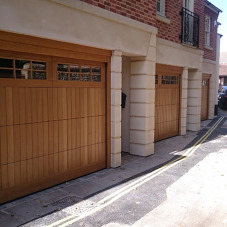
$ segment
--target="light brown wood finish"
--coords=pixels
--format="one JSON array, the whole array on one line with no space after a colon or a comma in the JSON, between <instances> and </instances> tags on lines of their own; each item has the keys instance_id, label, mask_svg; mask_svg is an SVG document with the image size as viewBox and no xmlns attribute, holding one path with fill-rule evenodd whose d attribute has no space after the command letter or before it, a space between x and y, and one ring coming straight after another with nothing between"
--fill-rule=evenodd
<instances>
[{"instance_id":1,"label":"light brown wood finish","mask_svg":"<svg viewBox=\"0 0 227 227\"><path fill-rule=\"evenodd\" d=\"M204 74L203 73L202 82L202 88L201 105L201 120L206 120L208 119L208 115L209 99L209 81L210 75Z\"/></svg>"},{"instance_id":2,"label":"light brown wood finish","mask_svg":"<svg viewBox=\"0 0 227 227\"><path fill-rule=\"evenodd\" d=\"M156 70L156 75L155 98L155 142L169 137L178 135L179 133L180 99L180 75L183 69L176 67L172 67L164 65L157 65ZM177 82L169 82L167 78L165 83L163 80L167 76L171 76L171 78L177 78ZM170 84L164 84L168 82Z\"/></svg>"},{"instance_id":3,"label":"light brown wood finish","mask_svg":"<svg viewBox=\"0 0 227 227\"><path fill-rule=\"evenodd\" d=\"M8 79L0 79L0 93L1 97L0 102L0 203L7 201L62 182L109 166L110 140L107 127L107 119L110 119L107 106L110 105L109 92L106 91L106 72L105 63L101 62L98 55L97 57L98 61L93 61L81 60L63 58L67 62L73 62L95 65L101 67L102 71L102 82L64 81L57 81L56 65L60 58L43 55L36 55L0 50L0 56L16 57L20 55L25 55L30 59L46 59L48 67L48 75L47 80L39 81L40 80ZM105 58L108 59L106 65L110 64L109 53L104 51L104 55L101 59ZM29 42L35 43L33 39L29 36ZM87 55L89 55L89 51L93 53L95 49L87 51ZM12 42L9 38L8 42ZM67 48L69 44L65 44Z\"/></svg>"}]
</instances>

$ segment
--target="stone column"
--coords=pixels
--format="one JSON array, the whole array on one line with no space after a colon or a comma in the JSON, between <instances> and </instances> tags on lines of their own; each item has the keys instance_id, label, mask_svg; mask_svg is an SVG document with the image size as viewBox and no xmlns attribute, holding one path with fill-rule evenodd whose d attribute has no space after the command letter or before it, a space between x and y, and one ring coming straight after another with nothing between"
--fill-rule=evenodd
<instances>
[{"instance_id":1,"label":"stone column","mask_svg":"<svg viewBox=\"0 0 227 227\"><path fill-rule=\"evenodd\" d=\"M122 80L122 52L117 50L116 50L112 52L111 63L111 167L117 167L121 165L121 102Z\"/></svg>"},{"instance_id":2,"label":"stone column","mask_svg":"<svg viewBox=\"0 0 227 227\"><path fill-rule=\"evenodd\" d=\"M198 70L189 71L188 80L188 101L187 120L187 130L195 131L199 131L200 130L201 114L201 99L202 79L202 70L200 69Z\"/></svg>"},{"instance_id":3,"label":"stone column","mask_svg":"<svg viewBox=\"0 0 227 227\"><path fill-rule=\"evenodd\" d=\"M142 58L140 57L135 57L131 59L131 89L130 98L131 96L130 105L130 153L133 154L143 156L147 156L154 153L154 132L155 110L155 77L156 55L156 36L151 34L151 40L147 56Z\"/></svg>"},{"instance_id":4,"label":"stone column","mask_svg":"<svg viewBox=\"0 0 227 227\"><path fill-rule=\"evenodd\" d=\"M186 131L187 117L187 106L188 90L188 69L186 66L183 70L182 77L182 85L181 89L182 93L181 98L181 120L180 135L186 135Z\"/></svg>"}]
</instances>

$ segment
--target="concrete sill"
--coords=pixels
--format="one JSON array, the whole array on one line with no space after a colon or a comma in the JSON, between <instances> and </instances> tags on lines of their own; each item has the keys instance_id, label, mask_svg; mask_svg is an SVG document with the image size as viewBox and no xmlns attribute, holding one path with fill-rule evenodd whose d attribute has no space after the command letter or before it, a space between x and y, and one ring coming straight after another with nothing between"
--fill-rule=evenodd
<instances>
[{"instance_id":1,"label":"concrete sill","mask_svg":"<svg viewBox=\"0 0 227 227\"><path fill-rule=\"evenodd\" d=\"M162 16L158 14L156 14L156 19L159 21L163 22L167 24L170 24L171 23L170 19L169 19L164 16Z\"/></svg>"},{"instance_id":2,"label":"concrete sill","mask_svg":"<svg viewBox=\"0 0 227 227\"><path fill-rule=\"evenodd\" d=\"M213 48L211 46L207 46L205 45L204 47L205 49L213 51Z\"/></svg>"}]
</instances>

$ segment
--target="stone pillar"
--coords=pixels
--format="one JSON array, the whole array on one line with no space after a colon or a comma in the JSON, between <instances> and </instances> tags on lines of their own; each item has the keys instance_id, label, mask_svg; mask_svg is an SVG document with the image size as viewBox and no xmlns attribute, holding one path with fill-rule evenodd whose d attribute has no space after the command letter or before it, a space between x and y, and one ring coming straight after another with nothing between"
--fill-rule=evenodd
<instances>
[{"instance_id":1,"label":"stone pillar","mask_svg":"<svg viewBox=\"0 0 227 227\"><path fill-rule=\"evenodd\" d=\"M181 98L181 120L180 135L186 135L187 116L187 106L188 90L188 69L186 66L183 70L182 77L182 85L181 89L182 93Z\"/></svg>"},{"instance_id":2,"label":"stone pillar","mask_svg":"<svg viewBox=\"0 0 227 227\"><path fill-rule=\"evenodd\" d=\"M122 80L122 52L117 50L116 50L112 52L111 63L111 167L117 167L121 165L121 102Z\"/></svg>"},{"instance_id":3,"label":"stone pillar","mask_svg":"<svg viewBox=\"0 0 227 227\"><path fill-rule=\"evenodd\" d=\"M192 70L194 71L189 71L188 80L188 101L187 120L187 130L195 131L199 131L200 130L201 114L201 99L202 79L202 70Z\"/></svg>"},{"instance_id":4,"label":"stone pillar","mask_svg":"<svg viewBox=\"0 0 227 227\"><path fill-rule=\"evenodd\" d=\"M135 57L131 59L131 89L130 98L131 96L130 105L130 153L135 155L146 156L150 155L154 153L154 132L155 110L155 77L156 55L156 36L151 34L151 40L147 56L142 58Z\"/></svg>"}]
</instances>

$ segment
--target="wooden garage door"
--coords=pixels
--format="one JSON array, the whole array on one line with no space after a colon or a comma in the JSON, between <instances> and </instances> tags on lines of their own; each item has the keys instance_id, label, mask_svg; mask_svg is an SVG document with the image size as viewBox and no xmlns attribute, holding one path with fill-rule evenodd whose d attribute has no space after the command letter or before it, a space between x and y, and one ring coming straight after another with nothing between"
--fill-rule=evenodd
<instances>
[{"instance_id":1,"label":"wooden garage door","mask_svg":"<svg viewBox=\"0 0 227 227\"><path fill-rule=\"evenodd\" d=\"M105 77L105 64L99 62L78 60L40 55L1 51L0 56L0 177L0 202L4 202L15 198L47 187L106 167L106 100Z\"/></svg>"},{"instance_id":2,"label":"wooden garage door","mask_svg":"<svg viewBox=\"0 0 227 227\"><path fill-rule=\"evenodd\" d=\"M155 141L161 140L169 137L174 136L179 134L179 114L180 86L180 78L179 74L170 73L168 74L160 74L156 75L155 98Z\"/></svg>"},{"instance_id":3,"label":"wooden garage door","mask_svg":"<svg viewBox=\"0 0 227 227\"><path fill-rule=\"evenodd\" d=\"M202 82L202 88L201 105L201 120L207 120L208 118L208 112L209 96L209 75L203 75Z\"/></svg>"}]
</instances>

